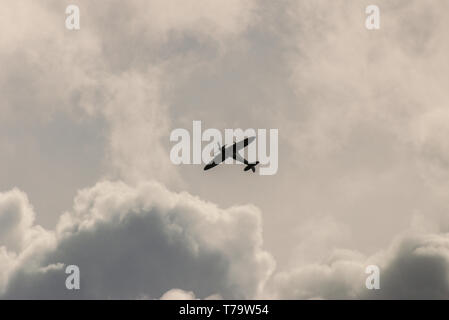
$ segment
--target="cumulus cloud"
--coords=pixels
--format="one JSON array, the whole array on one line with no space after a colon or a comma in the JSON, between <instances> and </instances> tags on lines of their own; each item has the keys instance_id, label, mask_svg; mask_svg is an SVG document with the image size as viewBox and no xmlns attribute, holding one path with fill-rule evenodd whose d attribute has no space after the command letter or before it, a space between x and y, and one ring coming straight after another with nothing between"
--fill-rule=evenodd
<instances>
[{"instance_id":1,"label":"cumulus cloud","mask_svg":"<svg viewBox=\"0 0 449 320\"><path fill-rule=\"evenodd\" d=\"M26 194L17 189L14 189L8 192L0 193L0 248L3 248L4 253L8 252L14 256L18 256L23 259L32 257L32 250L52 243L52 233L37 225L34 225L35 214Z\"/></svg>"},{"instance_id":2,"label":"cumulus cloud","mask_svg":"<svg viewBox=\"0 0 449 320\"><path fill-rule=\"evenodd\" d=\"M26 194L17 189L14 189L8 192L0 193L0 294L4 292L10 276L17 266L22 265L26 268L39 268L40 258L39 253L52 248L54 244L54 238L53 233L48 231L37 225L34 225L35 214Z\"/></svg>"},{"instance_id":3,"label":"cumulus cloud","mask_svg":"<svg viewBox=\"0 0 449 320\"><path fill-rule=\"evenodd\" d=\"M193 300L197 299L195 295L192 291L185 291L181 289L172 289L164 293L160 298L160 300ZM205 300L219 300L224 299L218 294L214 294L205 298Z\"/></svg>"},{"instance_id":4,"label":"cumulus cloud","mask_svg":"<svg viewBox=\"0 0 449 320\"><path fill-rule=\"evenodd\" d=\"M45 150L36 135L59 113L65 113L72 122L91 118L105 137L104 176L125 182L103 182L79 192L73 208L62 216L55 230L46 230L35 223L35 213L26 195L17 189L0 194L0 293L4 297L87 298L183 297L204 298L216 293L226 297L345 298L447 297L447 230L434 227L446 222L449 147L447 143L447 36L448 22L444 15L449 3L441 0L431 5L418 0L378 1L381 11L381 30L372 33L364 29L364 5L359 1L225 1L109 1L101 6L91 1L77 1L81 9L81 32L69 32L63 27L65 3L53 0L36 3L21 0L2 5L1 30L9 30L0 40L0 84L3 99L0 122L7 134L0 137L0 145L6 156L0 159L3 165L44 154L42 162L77 176L67 162L46 153L69 146L65 138ZM253 197L264 210L274 254L294 260L274 274L274 258L262 247L261 211L253 206L237 206L223 209L185 193L172 193L157 183L139 183L153 178L163 183L181 180L168 159L166 144L172 125L189 124L199 117L218 127L225 124L248 127L254 123L281 128L283 174L256 183L241 176L225 176L213 182L195 174L191 188L232 203ZM50 195L47 203L59 198L59 192L51 193L36 176L41 167L32 161L6 177L9 185L19 185L19 175L28 176ZM63 267L69 264L80 264L83 291L71 293L65 289ZM366 292L364 266L377 263L381 268L381 291ZM431 231L414 230L388 244L416 211L422 215L413 222L420 227L430 225ZM16 138L32 127L31 144L20 145ZM33 150L21 158L19 149ZM80 159L92 154L83 150ZM64 180L56 189L68 186Z\"/></svg>"},{"instance_id":5,"label":"cumulus cloud","mask_svg":"<svg viewBox=\"0 0 449 320\"><path fill-rule=\"evenodd\" d=\"M179 289L172 289L164 293L160 298L160 300L195 300L195 294L191 291L187 292L183 290Z\"/></svg>"},{"instance_id":6,"label":"cumulus cloud","mask_svg":"<svg viewBox=\"0 0 449 320\"><path fill-rule=\"evenodd\" d=\"M292 299L449 299L449 234L445 233L408 233L398 237L387 249L370 256L349 250L336 250L325 262L308 264L303 266L275 274L267 288L267 293L271 298ZM380 269L380 290L368 290L364 284L369 274L364 273L368 265L377 265Z\"/></svg>"},{"instance_id":7,"label":"cumulus cloud","mask_svg":"<svg viewBox=\"0 0 449 320\"><path fill-rule=\"evenodd\" d=\"M260 294L266 281L274 269L274 259L262 247L262 229L260 211L252 206L240 206L223 209L185 193L174 194L155 182L142 184L134 188L120 182L105 182L81 191L75 200L73 211L66 213L62 216L55 232L56 242L44 247L35 248L25 247L23 251L36 262L30 266L30 259L17 259L14 271L9 272L4 298L135 298L142 296L157 298L171 288L184 288L195 293L201 299L218 293L229 298L248 298ZM62 265L74 264L80 267L82 291L74 292L67 291L64 282L65 274L61 271Z\"/></svg>"},{"instance_id":8,"label":"cumulus cloud","mask_svg":"<svg viewBox=\"0 0 449 320\"><path fill-rule=\"evenodd\" d=\"M10 249L16 251L20 250L25 244L28 230L31 228L34 222L35 216L33 209L28 200L27 195L17 189L14 190L0 194L0 245L5 246Z\"/></svg>"},{"instance_id":9,"label":"cumulus cloud","mask_svg":"<svg viewBox=\"0 0 449 320\"><path fill-rule=\"evenodd\" d=\"M58 298L71 299L75 298L180 299L261 298L304 299L384 299L427 298L445 299L449 297L449 236L441 229L432 231L412 228L406 233L400 236L386 249L370 256L348 249L332 249L332 253L321 261L310 262L306 261L286 270L274 272L275 262L271 255L263 249L260 211L252 206L242 206L223 209L185 193L172 193L156 182L149 182L133 187L121 182L103 182L79 192L75 200L73 210L62 215L55 231L51 232L29 223L21 229L17 229L20 223L10 223L3 234L17 233L13 236L26 239L28 233L40 231L31 242L26 242L19 248L3 240L0 247L0 290L3 298ZM25 194L17 190L0 194L1 217L10 219L12 212L18 216L17 221L34 214ZM81 291L70 291L65 288L64 265L77 264L81 272ZM370 291L365 288L365 267L372 264L380 266L380 290ZM333 222L329 222L330 229L339 229Z\"/></svg>"},{"instance_id":10,"label":"cumulus cloud","mask_svg":"<svg viewBox=\"0 0 449 320\"><path fill-rule=\"evenodd\" d=\"M361 289L364 284L364 262L358 253L347 250L338 250L331 255L324 263L314 263L306 264L300 267L277 273L271 280L266 292L268 297L278 299L341 299L356 298Z\"/></svg>"}]
</instances>

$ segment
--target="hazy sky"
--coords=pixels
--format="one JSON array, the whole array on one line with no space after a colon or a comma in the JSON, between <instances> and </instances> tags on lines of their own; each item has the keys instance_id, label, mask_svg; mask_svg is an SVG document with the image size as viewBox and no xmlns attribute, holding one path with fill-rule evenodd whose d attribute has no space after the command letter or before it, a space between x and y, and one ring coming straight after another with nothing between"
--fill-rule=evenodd
<instances>
[{"instance_id":1,"label":"hazy sky","mask_svg":"<svg viewBox=\"0 0 449 320\"><path fill-rule=\"evenodd\" d=\"M4 2L0 15L0 116L0 297L123 298L217 297L232 298L449 298L449 81L447 0L350 0L212 1L208 0L170 1L17 1ZM176 128L192 129L192 120L201 120L204 128L279 129L279 169L275 176L262 176L242 171L242 166L220 166L204 173L202 165L173 165L170 161L170 132ZM80 265L83 289L76 293L65 290L63 265ZM369 291L365 288L365 266L376 263L381 269L381 290ZM66 5L77 4L81 12L81 29L73 32L65 29ZM370 31L365 28L365 7L378 4L381 14L381 30Z\"/></svg>"}]
</instances>

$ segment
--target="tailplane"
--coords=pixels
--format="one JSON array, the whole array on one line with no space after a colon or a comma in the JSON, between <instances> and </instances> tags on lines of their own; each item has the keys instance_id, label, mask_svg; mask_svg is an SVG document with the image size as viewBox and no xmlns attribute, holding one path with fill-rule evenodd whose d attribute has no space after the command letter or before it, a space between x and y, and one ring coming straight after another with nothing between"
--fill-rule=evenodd
<instances>
[{"instance_id":1,"label":"tailplane","mask_svg":"<svg viewBox=\"0 0 449 320\"><path fill-rule=\"evenodd\" d=\"M259 161L254 162L256 163L248 163L246 167L245 166L244 171L247 171L251 169L254 174L255 170L255 166L259 164Z\"/></svg>"}]
</instances>

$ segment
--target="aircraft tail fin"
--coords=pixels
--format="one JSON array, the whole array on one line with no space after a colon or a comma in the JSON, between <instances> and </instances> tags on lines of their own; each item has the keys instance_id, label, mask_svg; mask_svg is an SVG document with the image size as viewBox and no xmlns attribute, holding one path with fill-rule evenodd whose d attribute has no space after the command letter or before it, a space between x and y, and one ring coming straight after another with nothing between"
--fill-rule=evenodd
<instances>
[{"instance_id":1,"label":"aircraft tail fin","mask_svg":"<svg viewBox=\"0 0 449 320\"><path fill-rule=\"evenodd\" d=\"M245 166L244 171L247 171L251 169L251 170L254 174L255 170L255 168L259 163L259 161L254 162L256 163L248 163L246 167Z\"/></svg>"}]
</instances>

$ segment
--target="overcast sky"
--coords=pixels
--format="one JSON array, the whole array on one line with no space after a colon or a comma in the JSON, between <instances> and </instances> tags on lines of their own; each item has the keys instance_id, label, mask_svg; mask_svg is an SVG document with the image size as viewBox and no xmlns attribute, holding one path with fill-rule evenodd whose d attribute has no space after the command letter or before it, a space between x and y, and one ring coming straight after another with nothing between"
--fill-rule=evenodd
<instances>
[{"instance_id":1,"label":"overcast sky","mask_svg":"<svg viewBox=\"0 0 449 320\"><path fill-rule=\"evenodd\" d=\"M0 245L0 298L285 298L449 298L449 80L447 0L347 0L213 1L207 0L171 1L26 1L4 1L0 15ZM178 127L192 130L192 120L201 120L204 128L279 129L279 168L276 175L265 176L243 172L242 166L219 166L205 173L200 165L175 165L170 162L170 132ZM81 271L81 290L74 292L66 290L64 265L77 264ZM73 3L80 7L82 29L72 32L65 28L66 6ZM381 271L381 290L370 291L365 288L365 266L377 264ZM365 7L378 4L381 14L381 30L370 31L365 28Z\"/></svg>"}]
</instances>

